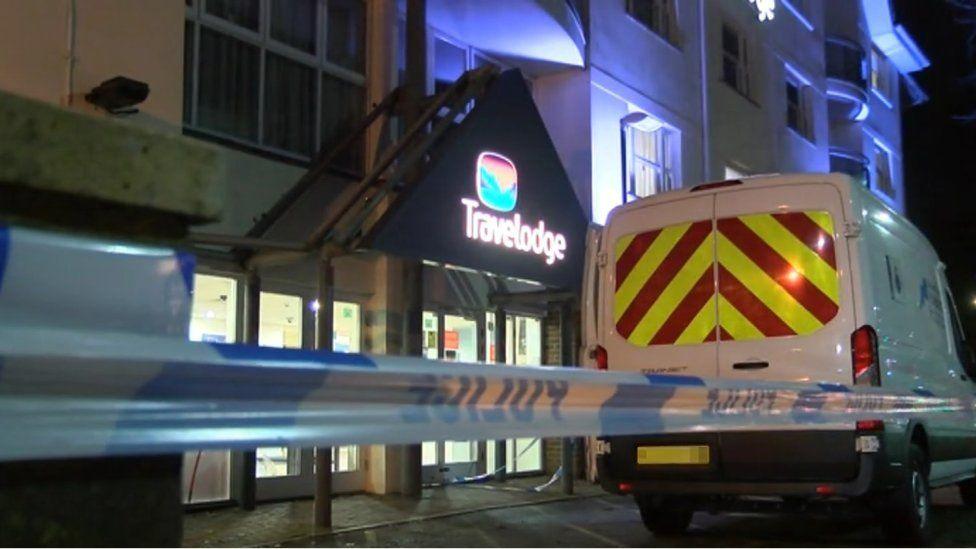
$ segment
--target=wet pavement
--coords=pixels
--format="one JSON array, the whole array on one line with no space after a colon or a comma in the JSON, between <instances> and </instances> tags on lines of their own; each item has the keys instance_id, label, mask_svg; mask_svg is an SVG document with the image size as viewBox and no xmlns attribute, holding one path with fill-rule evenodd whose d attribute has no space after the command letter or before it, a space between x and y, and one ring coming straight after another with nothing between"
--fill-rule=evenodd
<instances>
[{"instance_id":1,"label":"wet pavement","mask_svg":"<svg viewBox=\"0 0 976 549\"><path fill-rule=\"evenodd\" d=\"M186 517L184 546L455 547L550 547L567 546L598 547L685 546L689 547L758 546L888 546L870 515L859 513L825 516L808 513L770 515L720 514L697 513L687 535L657 538L645 529L631 497L607 495L594 485L577 484L577 495L566 498L555 488L538 494L525 489L540 483L538 479L523 479L503 485L481 485L426 489L421 500L409 500L393 496L354 495L337 497L334 504L335 531L329 532L311 526L311 504L309 500L261 505L251 514L235 509L190 514ZM935 491L933 521L938 546L976 546L976 511L963 507L954 487Z\"/></svg>"}]
</instances>

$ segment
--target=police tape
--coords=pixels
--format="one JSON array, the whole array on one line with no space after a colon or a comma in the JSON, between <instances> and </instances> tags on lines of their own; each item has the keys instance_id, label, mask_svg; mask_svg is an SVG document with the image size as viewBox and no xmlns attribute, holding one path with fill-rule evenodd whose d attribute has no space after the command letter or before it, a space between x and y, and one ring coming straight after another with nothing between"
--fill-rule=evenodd
<instances>
[{"instance_id":1,"label":"police tape","mask_svg":"<svg viewBox=\"0 0 976 549\"><path fill-rule=\"evenodd\" d=\"M772 383L544 367L517 367L432 361L427 359L278 349L224 344L195 343L175 338L51 327L7 326L0 330L0 460L165 453L199 449L244 449L265 446L325 446L378 443L412 443L431 440L479 440L524 437L565 437L724 430L745 430L850 425L857 419L905 420L926 417L944 421L973 420L973 395L946 398L920 390L908 393L833 384Z\"/></svg>"}]
</instances>

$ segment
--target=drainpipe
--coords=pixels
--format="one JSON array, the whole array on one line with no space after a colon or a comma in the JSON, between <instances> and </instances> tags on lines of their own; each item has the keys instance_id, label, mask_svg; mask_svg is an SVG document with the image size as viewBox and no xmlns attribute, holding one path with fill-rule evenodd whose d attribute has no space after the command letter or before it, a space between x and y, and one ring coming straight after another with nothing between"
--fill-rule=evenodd
<instances>
[{"instance_id":1,"label":"drainpipe","mask_svg":"<svg viewBox=\"0 0 976 549\"><path fill-rule=\"evenodd\" d=\"M700 65L701 93L702 165L702 181L709 181L711 165L709 105L709 85L707 61L708 47L705 0L699 0L699 22L700 44Z\"/></svg>"},{"instance_id":2,"label":"drainpipe","mask_svg":"<svg viewBox=\"0 0 976 549\"><path fill-rule=\"evenodd\" d=\"M407 128L422 115L422 100L426 96L427 73L427 0L407 0L406 27L406 98L403 120ZM417 260L403 260L404 271L402 281L404 311L402 355L421 357L423 353L422 343L423 331L423 264ZM400 465L400 493L405 496L420 498L422 486L422 449L420 444L402 445Z\"/></svg>"},{"instance_id":3,"label":"drainpipe","mask_svg":"<svg viewBox=\"0 0 976 549\"><path fill-rule=\"evenodd\" d=\"M316 349L324 351L333 351L334 270L332 260L327 251L323 250L322 255L318 261L317 297L318 305L316 328ZM332 528L332 508L331 504L332 488L332 449L328 447L316 447L315 452L315 478L313 511L315 527Z\"/></svg>"},{"instance_id":4,"label":"drainpipe","mask_svg":"<svg viewBox=\"0 0 976 549\"><path fill-rule=\"evenodd\" d=\"M246 274L245 285L244 308L245 320L244 343L257 346L260 322L260 303L261 283L259 273L255 270L249 270ZM256 448L241 452L239 459L241 464L239 468L239 504L242 509L249 511L255 510L256 504Z\"/></svg>"},{"instance_id":5,"label":"drainpipe","mask_svg":"<svg viewBox=\"0 0 976 549\"><path fill-rule=\"evenodd\" d=\"M77 5L76 0L69 0L68 4L67 21L67 60L66 69L65 96L62 100L63 106L71 106L73 102L74 88L74 77L76 61L76 43L77 21Z\"/></svg>"},{"instance_id":6,"label":"drainpipe","mask_svg":"<svg viewBox=\"0 0 976 549\"><path fill-rule=\"evenodd\" d=\"M494 334L495 360L498 364L505 365L507 361L507 329L506 325L507 321L507 311L502 307L496 308ZM508 473L507 466L507 440L503 438L494 441L495 462L494 466L497 471L495 475L495 480L499 482L506 482Z\"/></svg>"}]
</instances>

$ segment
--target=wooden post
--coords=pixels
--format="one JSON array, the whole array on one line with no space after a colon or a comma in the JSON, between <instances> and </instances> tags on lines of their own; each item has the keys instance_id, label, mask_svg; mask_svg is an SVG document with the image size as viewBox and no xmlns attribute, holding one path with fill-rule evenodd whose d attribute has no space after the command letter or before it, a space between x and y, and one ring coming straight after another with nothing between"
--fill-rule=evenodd
<instances>
[{"instance_id":1,"label":"wooden post","mask_svg":"<svg viewBox=\"0 0 976 549\"><path fill-rule=\"evenodd\" d=\"M331 257L325 255L318 261L318 270L317 293L318 307L316 329L316 348L320 350L333 351L334 272ZM314 516L314 524L318 527L332 528L332 449L328 447L316 447L315 452L315 486L313 510Z\"/></svg>"}]
</instances>

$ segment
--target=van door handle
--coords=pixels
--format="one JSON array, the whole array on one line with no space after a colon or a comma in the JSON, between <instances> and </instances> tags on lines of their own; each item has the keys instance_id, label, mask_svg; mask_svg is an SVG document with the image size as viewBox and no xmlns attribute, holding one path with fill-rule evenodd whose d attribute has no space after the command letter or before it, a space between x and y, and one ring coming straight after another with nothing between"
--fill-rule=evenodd
<instances>
[{"instance_id":1,"label":"van door handle","mask_svg":"<svg viewBox=\"0 0 976 549\"><path fill-rule=\"evenodd\" d=\"M765 361L750 361L748 362L744 362L734 363L733 366L734 369L745 370L750 370L763 369L769 367L769 363Z\"/></svg>"}]
</instances>

